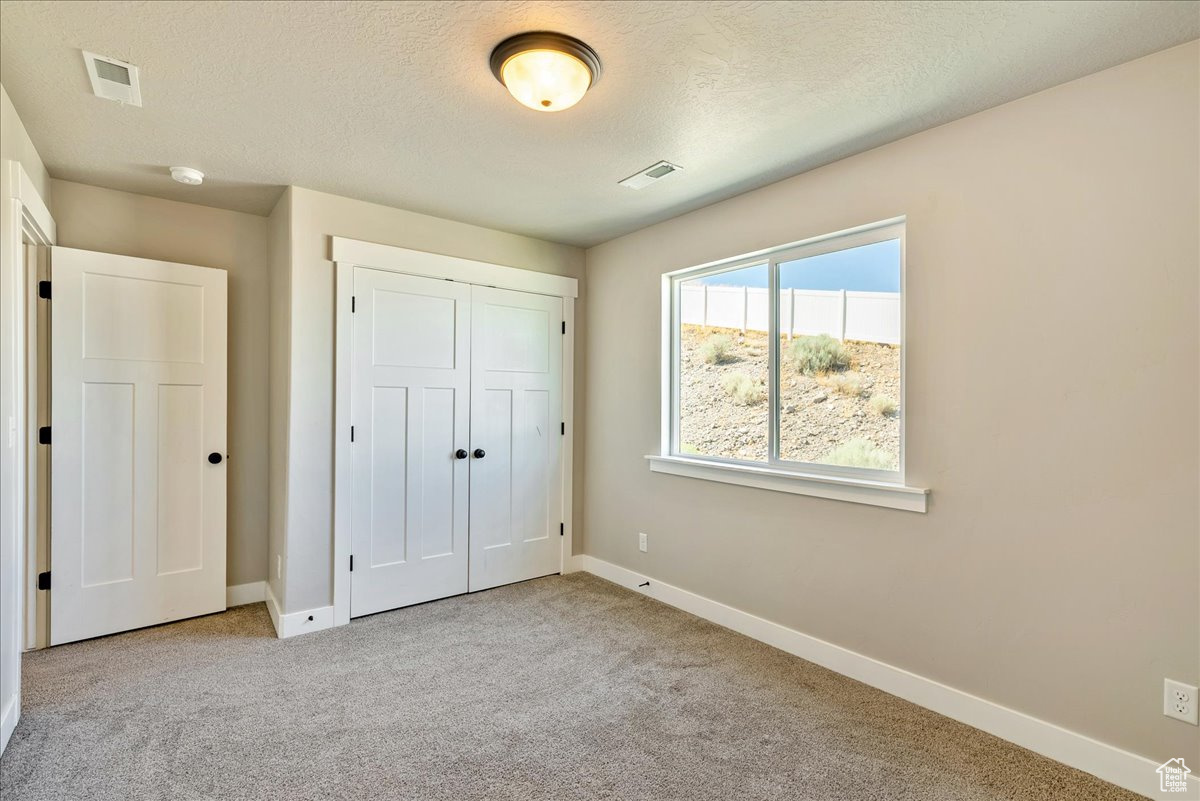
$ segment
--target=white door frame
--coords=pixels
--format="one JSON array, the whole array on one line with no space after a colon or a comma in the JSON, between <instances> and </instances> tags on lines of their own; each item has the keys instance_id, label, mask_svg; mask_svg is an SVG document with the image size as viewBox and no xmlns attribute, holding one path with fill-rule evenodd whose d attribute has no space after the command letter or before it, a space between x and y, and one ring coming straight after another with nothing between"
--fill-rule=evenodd
<instances>
[{"instance_id":1,"label":"white door frame","mask_svg":"<svg viewBox=\"0 0 1200 801\"><path fill-rule=\"evenodd\" d=\"M461 258L372 243L335 236L331 238L336 277L335 318L335 434L334 469L333 625L344 625L350 622L351 503L353 475L350 448L351 404L352 318L353 269L362 267L552 296L562 298L565 333L563 344L562 401L566 432L562 453L563 532L560 569L567 571L572 552L573 402L574 342L574 302L579 293L577 279Z\"/></svg>"},{"instance_id":2,"label":"white door frame","mask_svg":"<svg viewBox=\"0 0 1200 801\"><path fill-rule=\"evenodd\" d=\"M12 697L0 697L0 752L5 747L20 715L20 653L30 645L28 619L35 607L28 588L30 559L36 560L36 551L31 551L30 542L36 543L36 475L30 472L31 454L36 452L36 386L30 387L30 369L36 370L36 336L31 343L31 310L37 311L27 292L36 286L37 275L30 276L24 252L24 244L51 245L56 241L56 225L42 197L19 161L7 159L3 165L3 212L0 216L0 292L4 329L0 331L0 368L8 396L1 403L8 419L0 420L0 455L1 494L5 495L0 523L0 569L5 573L0 583L8 597L0 598L0 615L4 616L7 641L0 644L0 672L17 677Z\"/></svg>"}]
</instances>

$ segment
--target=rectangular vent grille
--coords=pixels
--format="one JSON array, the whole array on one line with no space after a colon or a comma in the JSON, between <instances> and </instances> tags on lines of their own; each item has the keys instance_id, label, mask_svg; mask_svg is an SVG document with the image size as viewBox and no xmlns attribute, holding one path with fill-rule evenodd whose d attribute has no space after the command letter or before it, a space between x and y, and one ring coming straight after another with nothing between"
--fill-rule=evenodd
<instances>
[{"instance_id":1,"label":"rectangular vent grille","mask_svg":"<svg viewBox=\"0 0 1200 801\"><path fill-rule=\"evenodd\" d=\"M142 106L137 67L119 60L82 51L85 63L94 94L99 97L138 107Z\"/></svg>"},{"instance_id":2,"label":"rectangular vent grille","mask_svg":"<svg viewBox=\"0 0 1200 801\"><path fill-rule=\"evenodd\" d=\"M131 86L130 74L128 69L124 67L110 62L97 59L94 62L99 78L104 80L118 83L127 86Z\"/></svg>"},{"instance_id":3,"label":"rectangular vent grille","mask_svg":"<svg viewBox=\"0 0 1200 801\"><path fill-rule=\"evenodd\" d=\"M660 161L618 182L622 186L634 189L640 189L681 170L680 166L664 161Z\"/></svg>"}]
</instances>

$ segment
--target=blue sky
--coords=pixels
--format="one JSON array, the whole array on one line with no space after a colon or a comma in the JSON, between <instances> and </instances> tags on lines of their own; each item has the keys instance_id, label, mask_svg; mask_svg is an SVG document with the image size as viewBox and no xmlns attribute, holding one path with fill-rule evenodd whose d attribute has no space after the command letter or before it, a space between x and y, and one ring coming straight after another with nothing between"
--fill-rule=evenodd
<instances>
[{"instance_id":1,"label":"blue sky","mask_svg":"<svg viewBox=\"0 0 1200 801\"><path fill-rule=\"evenodd\" d=\"M900 292L900 241L895 239L780 264L780 288L890 292ZM703 284L767 287L767 270L765 265L704 277L696 280Z\"/></svg>"}]
</instances>

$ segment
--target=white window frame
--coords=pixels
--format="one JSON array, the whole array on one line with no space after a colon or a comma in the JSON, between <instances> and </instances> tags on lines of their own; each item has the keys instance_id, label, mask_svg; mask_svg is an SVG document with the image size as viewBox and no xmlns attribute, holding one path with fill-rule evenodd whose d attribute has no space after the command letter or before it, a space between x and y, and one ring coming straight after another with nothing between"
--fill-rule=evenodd
<instances>
[{"instance_id":1,"label":"white window frame","mask_svg":"<svg viewBox=\"0 0 1200 801\"><path fill-rule=\"evenodd\" d=\"M925 512L928 490L905 484L906 354L905 319L906 315L905 218L899 217L736 257L667 273L663 277L663 364L661 445L659 454L648 456L653 471L782 491ZM893 471L789 461L780 458L780 417L779 379L781 368L779 329L779 264L894 239L900 239L900 442L899 467ZM768 460L748 461L724 457L688 455L679 451L680 296L681 283L695 278L765 264L768 271L769 411Z\"/></svg>"}]
</instances>

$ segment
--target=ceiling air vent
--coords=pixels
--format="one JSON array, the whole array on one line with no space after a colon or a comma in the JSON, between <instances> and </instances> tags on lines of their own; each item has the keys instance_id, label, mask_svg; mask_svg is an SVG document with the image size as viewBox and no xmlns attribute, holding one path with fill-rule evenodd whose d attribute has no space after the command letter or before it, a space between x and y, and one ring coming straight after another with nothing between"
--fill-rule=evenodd
<instances>
[{"instance_id":1,"label":"ceiling air vent","mask_svg":"<svg viewBox=\"0 0 1200 801\"><path fill-rule=\"evenodd\" d=\"M682 169L678 166L665 161L660 161L618 182L622 186L634 189L641 189Z\"/></svg>"},{"instance_id":2,"label":"ceiling air vent","mask_svg":"<svg viewBox=\"0 0 1200 801\"><path fill-rule=\"evenodd\" d=\"M82 51L85 63L94 93L98 97L115 101L125 104L141 107L142 105L137 67L119 60Z\"/></svg>"}]
</instances>

